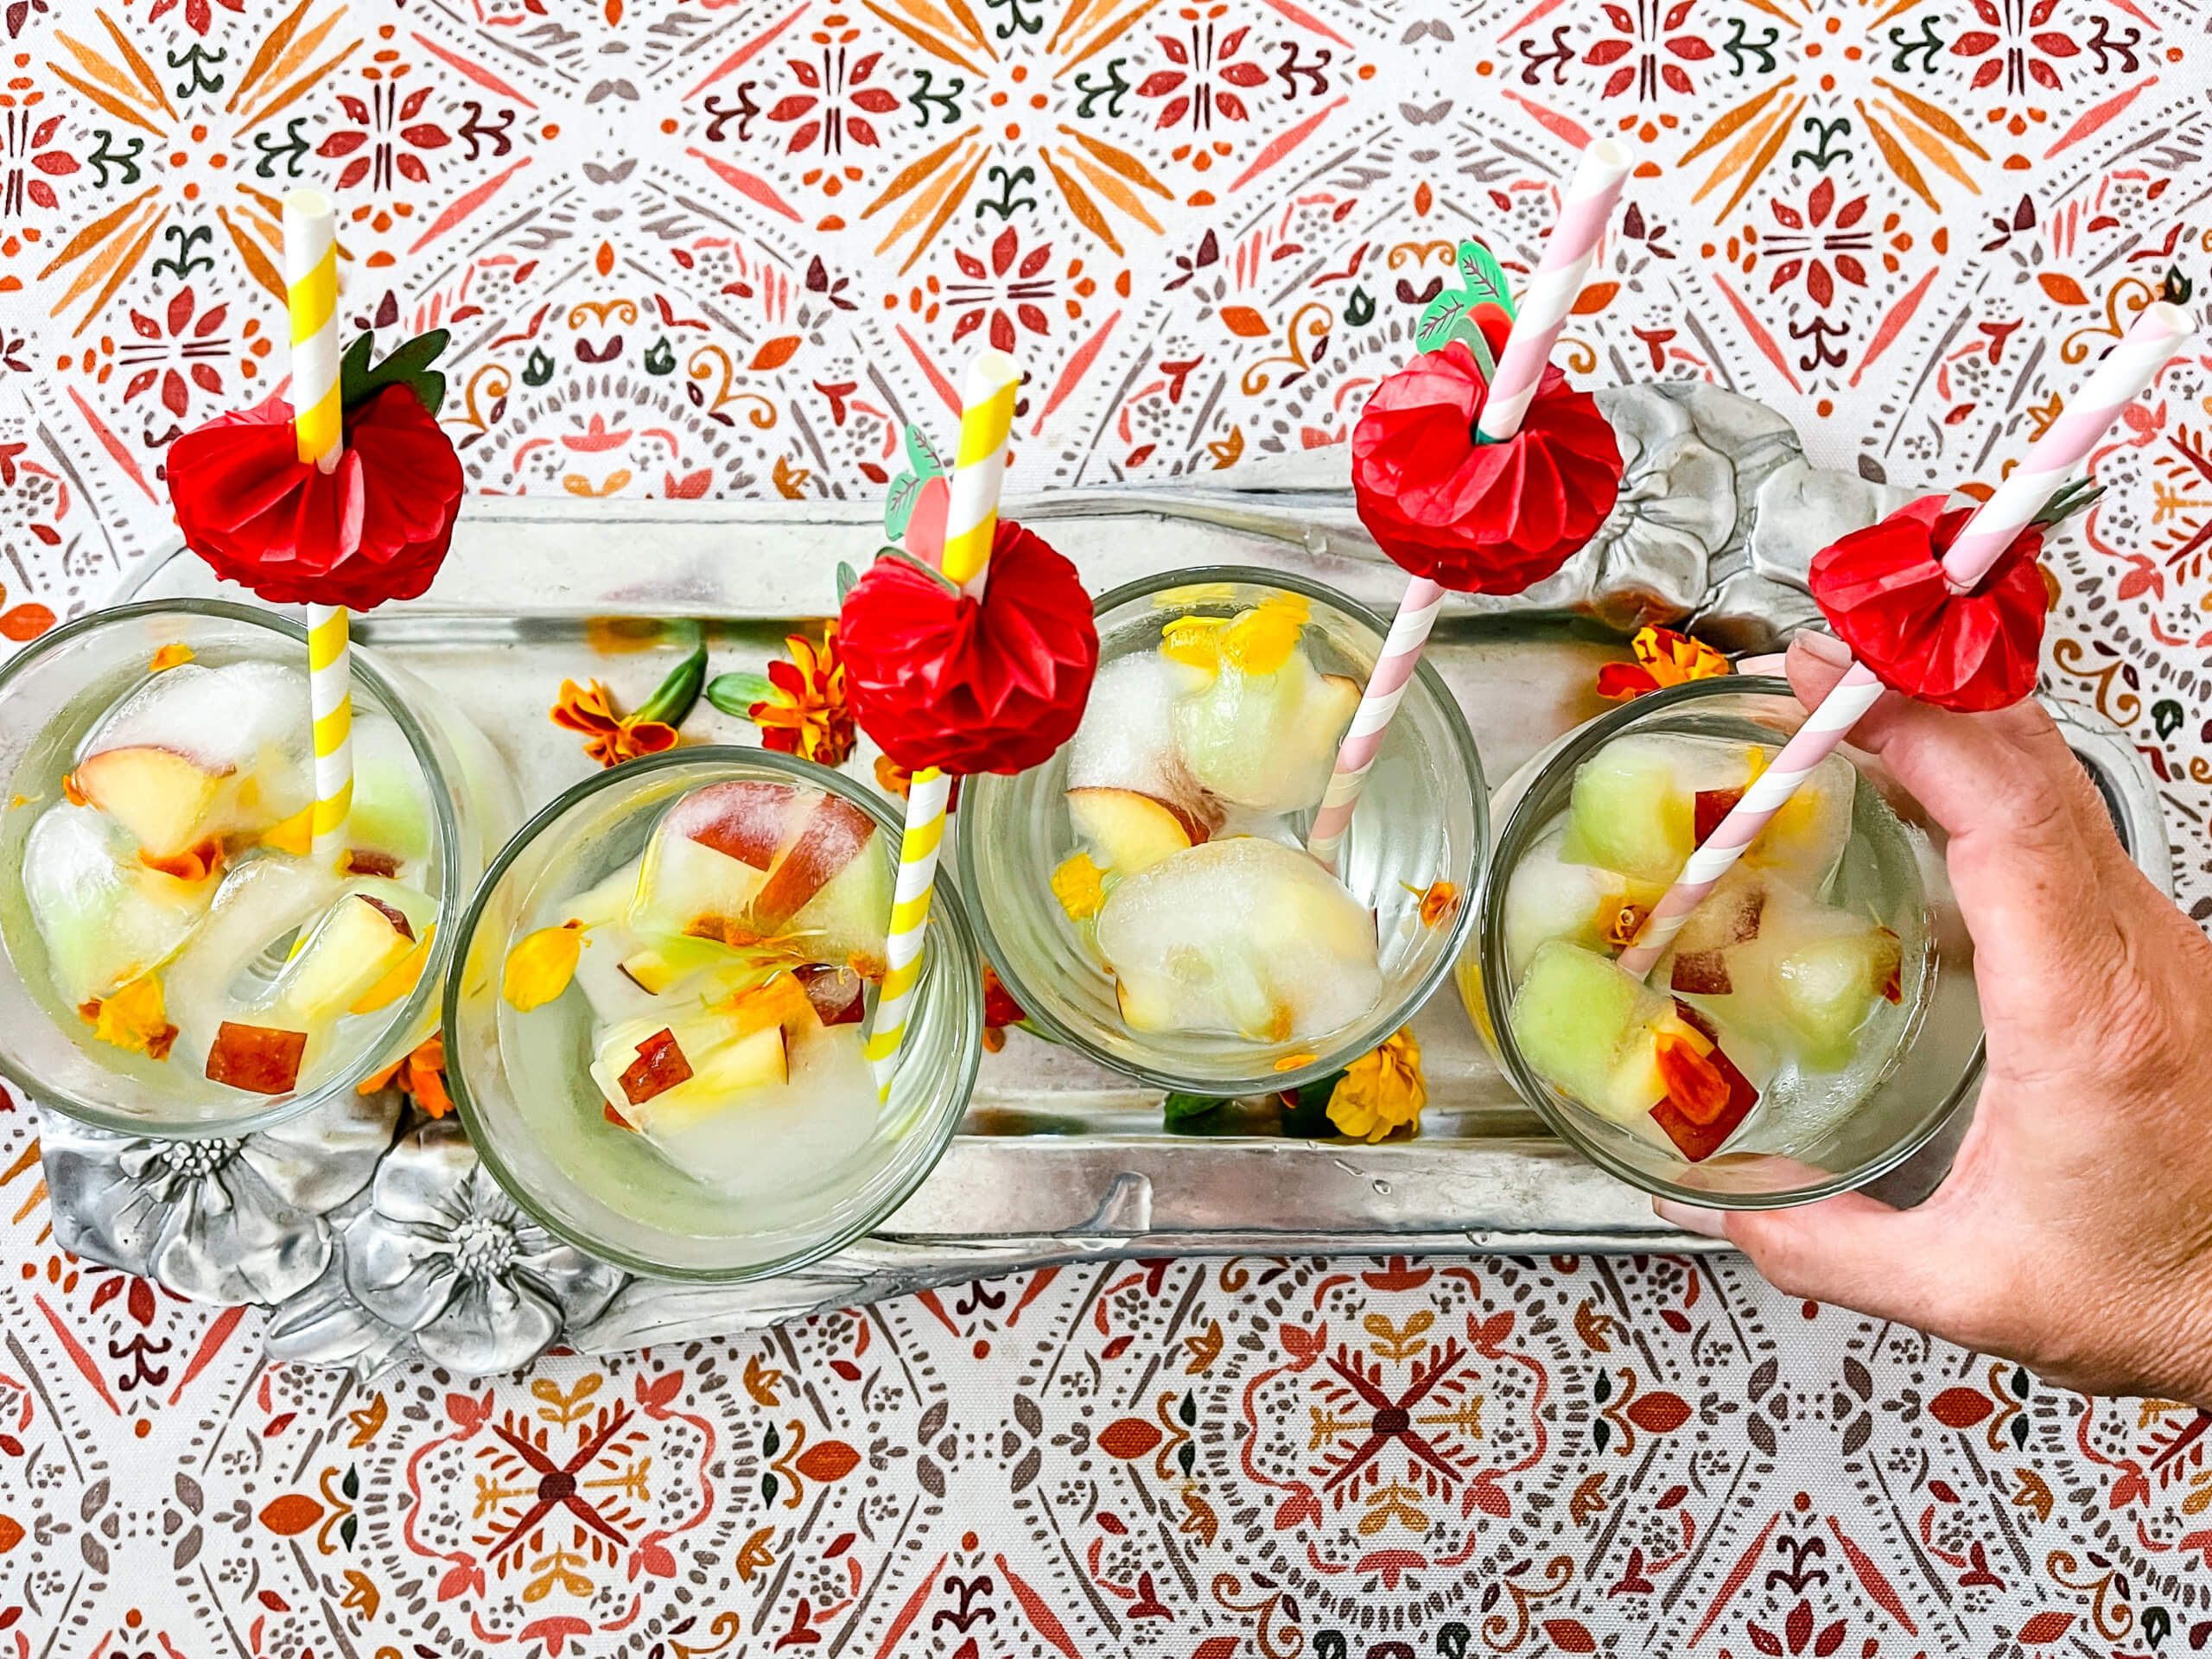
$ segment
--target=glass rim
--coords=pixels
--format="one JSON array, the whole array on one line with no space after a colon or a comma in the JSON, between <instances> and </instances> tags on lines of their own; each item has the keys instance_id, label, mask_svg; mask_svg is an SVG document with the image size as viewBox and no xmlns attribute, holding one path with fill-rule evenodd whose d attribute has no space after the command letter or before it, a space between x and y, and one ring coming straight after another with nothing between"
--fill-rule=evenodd
<instances>
[{"instance_id":1,"label":"glass rim","mask_svg":"<svg viewBox=\"0 0 2212 1659\"><path fill-rule=\"evenodd\" d=\"M961 887L978 894L974 926L983 952L1023 1014L1057 1040L1117 1074L1165 1090L1232 1098L1293 1090L1329 1077L1382 1043L1417 1016L1451 974L1477 918L1471 896L1486 866L1490 847L1489 790L1477 746L1464 711L1426 654L1415 668L1415 677L1440 711L1444 727L1469 772L1474 822L1470 868L1461 872L1462 902L1434 963L1393 1006L1389 1018L1363 1022L1356 1036L1300 1068L1234 1079L1186 1077L1105 1050L1040 1007L1039 1000L1018 973L1009 969L982 901L969 824L958 824L957 855ZM1234 583L1287 590L1322 604L1373 628L1378 657L1389 633L1389 622L1359 601L1310 577L1257 566L1211 565L1185 568L1133 580L1100 595L1094 604L1095 619L1133 601L1178 588ZM982 773L963 778L963 789L988 793L1011 782L1001 774Z\"/></svg>"},{"instance_id":2,"label":"glass rim","mask_svg":"<svg viewBox=\"0 0 2212 1659\"><path fill-rule=\"evenodd\" d=\"M925 948L935 955L931 971L944 970L948 957L938 950L934 929L941 917L947 925L956 974L961 963L974 978L978 1039L957 1064L964 1071L956 1092L962 1106L928 1128L927 1154L870 1212L823 1239L772 1260L736 1268L672 1266L588 1236L550 1213L501 1160L467 1084L464 1053L458 1044L449 1052L447 1081L461 1126L481 1162L505 1194L538 1224L583 1253L643 1277L670 1282L743 1283L801 1270L863 1238L907 1200L935 1168L961 1126L980 1071L982 988L976 938L953 884L939 880L934 887ZM737 765L781 772L859 805L898 846L905 822L882 798L850 777L803 758L748 745L696 745L642 756L603 770L567 788L530 818L488 866L455 932L456 950L474 937L495 891L523 852L575 807L601 792L683 765ZM459 1029L461 973L447 978L442 1010L442 1031Z\"/></svg>"},{"instance_id":3,"label":"glass rim","mask_svg":"<svg viewBox=\"0 0 2212 1659\"><path fill-rule=\"evenodd\" d=\"M311 1091L238 1116L175 1122L119 1115L73 1100L65 1103L53 1093L53 1085L29 1077L6 1046L0 1046L0 1073L58 1111L104 1130L137 1137L183 1140L234 1139L268 1129L339 1099L392 1058L384 1049L392 1033L410 1029L432 1007L438 988L455 957L453 931L442 927L432 940L422 974L408 995L393 1005L393 1014L378 1039L364 1046L361 1059ZM307 653L305 625L271 607L220 599L178 598L137 601L91 610L51 630L0 667L0 706L19 677L65 645L110 627L155 616L181 613L243 624L281 635ZM351 672L373 690L382 711L398 728L431 787L427 791L439 837L442 923L461 910L460 825L451 797L455 784L447 779L428 734L402 695L361 647L350 652Z\"/></svg>"},{"instance_id":4,"label":"glass rim","mask_svg":"<svg viewBox=\"0 0 2212 1659\"><path fill-rule=\"evenodd\" d=\"M1797 702L1791 683L1783 677L1732 674L1690 681L1636 697L1576 728L1539 765L1504 819L1485 868L1475 906L1480 923L1481 987L1499 1070L1557 1137L1606 1173L1647 1194L1702 1208L1753 1211L1794 1207L1859 1189L1898 1167L1929 1143L1978 1092L1985 1072L1985 1040L1979 1038L1957 1083L1907 1134L1875 1157L1819 1182L1771 1193L1718 1191L1665 1181L1618 1155L1583 1128L1575 1112L1562 1107L1522 1056L1507 1020L1494 1011L1510 1007L1511 994L1503 949L1504 898L1509 883L1500 874L1515 868L1541 828L1529 804L1539 797L1538 780L1582 762L1630 726L1653 715L1722 695L1780 697Z\"/></svg>"}]
</instances>

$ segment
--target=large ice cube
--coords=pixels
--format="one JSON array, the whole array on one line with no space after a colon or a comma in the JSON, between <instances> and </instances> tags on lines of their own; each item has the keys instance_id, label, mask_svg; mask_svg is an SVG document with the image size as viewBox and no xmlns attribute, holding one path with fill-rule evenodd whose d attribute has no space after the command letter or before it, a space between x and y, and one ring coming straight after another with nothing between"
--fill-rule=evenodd
<instances>
[{"instance_id":1,"label":"large ice cube","mask_svg":"<svg viewBox=\"0 0 2212 1659\"><path fill-rule=\"evenodd\" d=\"M1732 1052L1747 1046L1743 1038L1795 1058L1809 1070L1827 1070L1848 1064L1859 1028L1883 1001L1902 965L1897 936L1872 920L1814 900L1770 874L1751 873L1717 889L1683 931L1694 950L1677 950L1668 971L1672 987L1719 1021ZM1756 908L1746 917L1744 908L1756 894Z\"/></svg>"},{"instance_id":2,"label":"large ice cube","mask_svg":"<svg viewBox=\"0 0 2212 1659\"><path fill-rule=\"evenodd\" d=\"M1700 793L1724 815L1726 800L1738 793L1752 777L1755 756L1751 745L1678 734L1632 734L1615 740L1582 765L1574 777L1562 856L1569 861L1594 864L1644 881L1670 882L1696 845Z\"/></svg>"},{"instance_id":3,"label":"large ice cube","mask_svg":"<svg viewBox=\"0 0 2212 1659\"><path fill-rule=\"evenodd\" d=\"M1132 1029L1239 1035L1258 1042L1316 1041L1357 1020L1374 1008L1382 994L1374 916L1303 851L1262 839L1234 836L1179 852L1117 885L1097 918L1097 947L1118 983L1122 1015Z\"/></svg>"},{"instance_id":4,"label":"large ice cube","mask_svg":"<svg viewBox=\"0 0 2212 1659\"><path fill-rule=\"evenodd\" d=\"M786 1017L764 1024L723 1007L661 1023L647 1017L611 1029L601 1037L592 1073L617 1110L680 1170L741 1197L771 1202L811 1190L866 1146L879 1118L879 1100L858 1026L823 1028L801 990L793 1002L772 1009ZM662 1078L688 1072L671 1086L657 1090L632 1069L659 1053ZM671 1066L665 1043L671 1039L682 1062Z\"/></svg>"},{"instance_id":5,"label":"large ice cube","mask_svg":"<svg viewBox=\"0 0 2212 1659\"><path fill-rule=\"evenodd\" d=\"M105 995L168 957L188 938L213 898L215 880L188 881L143 868L124 837L104 815L91 808L57 804L41 815L26 840L21 876L30 916L46 948L60 996L72 1007Z\"/></svg>"},{"instance_id":6,"label":"large ice cube","mask_svg":"<svg viewBox=\"0 0 2212 1659\"><path fill-rule=\"evenodd\" d=\"M1591 864L1571 862L1561 857L1564 830L1553 830L1531 847L1515 867L1504 906L1504 937L1509 974L1516 976L1526 969L1537 948L1548 939L1559 939L1593 950L1606 949L1610 933L1619 932L1622 912L1631 906L1648 910L1663 890L1656 882L1638 882L1615 871Z\"/></svg>"},{"instance_id":7,"label":"large ice cube","mask_svg":"<svg viewBox=\"0 0 2212 1659\"><path fill-rule=\"evenodd\" d=\"M1618 1122L1633 1125L1667 1094L1656 1055L1657 1027L1673 1013L1671 1000L1624 971L1612 959L1563 942L1552 940L1538 948L1509 1012L1510 1029L1522 1055L1539 1074L1592 1110Z\"/></svg>"},{"instance_id":8,"label":"large ice cube","mask_svg":"<svg viewBox=\"0 0 2212 1659\"><path fill-rule=\"evenodd\" d=\"M1191 775L1211 793L1239 807L1274 813L1297 811L1317 805L1326 786L1340 741L1359 702L1360 688L1348 677L1321 675L1299 646L1273 672L1250 673L1225 659L1206 689L1174 702L1172 721L1179 753Z\"/></svg>"},{"instance_id":9,"label":"large ice cube","mask_svg":"<svg viewBox=\"0 0 2212 1659\"><path fill-rule=\"evenodd\" d=\"M1205 792L1190 775L1177 751L1171 710L1178 699L1205 689L1209 677L1202 671L1147 650L1119 658L1100 668L1069 753L1068 788L1128 790L1171 804L1203 821L1206 819Z\"/></svg>"},{"instance_id":10,"label":"large ice cube","mask_svg":"<svg viewBox=\"0 0 2212 1659\"><path fill-rule=\"evenodd\" d=\"M413 752L397 727L389 721L358 716L352 730L354 786L346 836L351 848L391 857L404 874L429 857L434 838L433 815L423 774Z\"/></svg>"},{"instance_id":11,"label":"large ice cube","mask_svg":"<svg viewBox=\"0 0 2212 1659\"><path fill-rule=\"evenodd\" d=\"M245 660L213 667L189 662L154 675L105 716L80 747L80 763L114 750L149 749L183 757L226 783L204 834L265 829L293 816L313 801L312 734L307 677L296 668L265 661Z\"/></svg>"},{"instance_id":12,"label":"large ice cube","mask_svg":"<svg viewBox=\"0 0 2212 1659\"><path fill-rule=\"evenodd\" d=\"M195 1072L202 1067L218 1028L226 1020L269 1026L245 1011L264 1001L285 960L286 942L327 910L345 889L342 880L317 861L262 856L236 866L223 879L206 918L163 974L168 1017L181 1029L174 1056ZM318 1046L311 1042L302 1075L312 1069Z\"/></svg>"},{"instance_id":13,"label":"large ice cube","mask_svg":"<svg viewBox=\"0 0 2212 1659\"><path fill-rule=\"evenodd\" d=\"M1745 862L1774 871L1807 892L1820 892L1840 859L1850 834L1859 774L1847 758L1833 753L1822 760L1745 851Z\"/></svg>"}]
</instances>

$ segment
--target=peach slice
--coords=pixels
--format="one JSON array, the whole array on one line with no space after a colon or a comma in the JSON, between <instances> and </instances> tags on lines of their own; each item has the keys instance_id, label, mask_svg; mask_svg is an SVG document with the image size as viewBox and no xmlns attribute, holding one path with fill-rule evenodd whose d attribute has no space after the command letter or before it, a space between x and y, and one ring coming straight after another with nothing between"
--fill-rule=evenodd
<instances>
[{"instance_id":1,"label":"peach slice","mask_svg":"<svg viewBox=\"0 0 2212 1659\"><path fill-rule=\"evenodd\" d=\"M708 786L690 793L671 812L668 830L765 873L770 869L779 852L791 838L791 822L798 791L791 785L740 779Z\"/></svg>"},{"instance_id":2,"label":"peach slice","mask_svg":"<svg viewBox=\"0 0 2212 1659\"><path fill-rule=\"evenodd\" d=\"M84 760L72 773L72 787L89 804L107 813L131 834L149 859L168 861L186 853L202 839L205 821L217 800L222 779L181 754L156 747L133 746L105 751Z\"/></svg>"},{"instance_id":3,"label":"peach slice","mask_svg":"<svg viewBox=\"0 0 2212 1659\"><path fill-rule=\"evenodd\" d=\"M289 1093L296 1084L307 1041L305 1032L251 1026L226 1020L220 1024L207 1062L206 1075L211 1081L251 1092L273 1096Z\"/></svg>"},{"instance_id":4,"label":"peach slice","mask_svg":"<svg viewBox=\"0 0 2212 1659\"><path fill-rule=\"evenodd\" d=\"M313 1027L360 999L409 955L416 942L416 930L404 912L381 899L357 891L334 904L287 966L275 988L276 1005L285 1015Z\"/></svg>"},{"instance_id":5,"label":"peach slice","mask_svg":"<svg viewBox=\"0 0 2212 1659\"><path fill-rule=\"evenodd\" d=\"M748 918L758 931L770 934L795 916L835 877L863 852L876 827L874 820L857 806L835 795L820 795L797 839L769 873L768 880L753 899Z\"/></svg>"},{"instance_id":6,"label":"peach slice","mask_svg":"<svg viewBox=\"0 0 2212 1659\"><path fill-rule=\"evenodd\" d=\"M636 1059L620 1076L620 1082L628 1103L634 1108L691 1079L694 1071L671 1030L664 1028L635 1047Z\"/></svg>"},{"instance_id":7,"label":"peach slice","mask_svg":"<svg viewBox=\"0 0 2212 1659\"><path fill-rule=\"evenodd\" d=\"M1105 864L1125 875L1133 875L1206 839L1205 828L1168 804L1134 791L1094 787L1069 790L1065 794L1070 815L1077 832L1092 843Z\"/></svg>"}]
</instances>

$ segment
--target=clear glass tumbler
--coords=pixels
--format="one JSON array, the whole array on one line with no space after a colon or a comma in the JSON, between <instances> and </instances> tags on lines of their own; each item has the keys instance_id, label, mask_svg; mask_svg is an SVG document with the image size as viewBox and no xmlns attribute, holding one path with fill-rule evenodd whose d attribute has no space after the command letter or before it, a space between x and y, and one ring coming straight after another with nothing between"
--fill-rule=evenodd
<instances>
[{"instance_id":1,"label":"clear glass tumbler","mask_svg":"<svg viewBox=\"0 0 2212 1659\"><path fill-rule=\"evenodd\" d=\"M869 1140L813 1179L768 1200L744 1200L678 1167L640 1135L607 1122L606 1097L590 1074L594 1021L581 986L521 1014L503 996L504 967L515 944L539 929L561 925L572 904L639 861L663 816L686 795L709 785L748 781L823 791L861 809L876 826L858 855L884 861L887 896L902 822L880 798L847 777L800 759L756 748L699 746L633 760L576 785L547 806L514 838L487 874L459 930L459 962L444 1007L449 1084L471 1141L508 1195L549 1229L597 1257L660 1279L734 1282L795 1270L855 1241L887 1217L926 1177L956 1132L974 1085L982 1052L983 998L978 953L959 897L939 876L900 1065Z\"/></svg>"},{"instance_id":2,"label":"clear glass tumbler","mask_svg":"<svg viewBox=\"0 0 2212 1659\"><path fill-rule=\"evenodd\" d=\"M1484 856L1488 826L1485 788L1473 739L1462 712L1434 669L1424 663L1410 683L1354 813L1339 861L1344 887L1376 915L1382 993L1370 1012L1317 1044L1132 1029L1121 1018L1116 982L1052 892L1052 874L1079 844L1066 803L1070 745L1044 764L1017 775L966 778L956 823L962 885L975 906L984 949L1010 993L1030 1017L1055 1037L1108 1066L1163 1089L1224 1097L1294 1088L1327 1076L1378 1045L1408 1020L1446 974L1472 924L1471 898ZM1107 593L1096 605L1103 671L1120 658L1158 650L1167 626L1185 616L1229 618L1273 598L1294 597L1310 607L1304 643L1317 671L1366 683L1389 631L1383 620L1330 588L1294 575L1251 568L1209 567L1165 573ZM1287 820L1301 839L1313 817L1312 805Z\"/></svg>"},{"instance_id":3,"label":"clear glass tumbler","mask_svg":"<svg viewBox=\"0 0 2212 1659\"><path fill-rule=\"evenodd\" d=\"M81 942L60 941L65 958L54 956L34 914L77 906L97 924L98 906L81 902L89 885L111 880L105 868L61 858L32 834L50 810L83 809L66 801L87 739L108 714L163 673L251 664L297 671L296 724L284 710L210 706L218 745L230 723L265 716L283 743L304 751L308 724L304 628L287 615L225 601L172 599L97 611L54 630L0 669L0 771L8 804L0 814L0 1071L41 1101L101 1128L179 1138L240 1135L309 1109L348 1090L432 1033L457 915L483 866L520 817L512 782L487 742L447 700L359 648L352 652L356 767L381 766L379 791L357 783L357 825L374 812L377 799L418 802L425 820L406 830L411 847L397 878L435 912L412 988L365 1014L347 1014L283 1092L256 1092L208 1079L202 1070L99 1039L84 1004L65 993L67 951L96 955ZM122 780L125 813L161 815L168 781L192 772L164 750L138 778ZM244 969L248 976L281 972L288 930L284 936L249 942L265 953ZM163 975L195 959L181 938L155 968ZM238 849L232 872L273 854L264 845ZM27 885L27 852L41 896L35 905ZM154 880L120 865L124 882Z\"/></svg>"},{"instance_id":4,"label":"clear glass tumbler","mask_svg":"<svg viewBox=\"0 0 2212 1659\"><path fill-rule=\"evenodd\" d=\"M1982 1027L1970 942L1945 873L1945 836L1877 757L1846 744L1840 751L1859 771L1860 797L1853 836L1866 832L1870 789L1904 829L1901 845L1880 819L1887 842L1865 867L1889 903L1919 906L1918 927L1906 930L1906 1006L1886 1056L1876 1057L1855 1107L1804 1126L1751 1117L1730 1147L1694 1164L1583 1105L1536 1073L1516 1042L1509 1012L1518 987L1506 952L1506 898L1523 860L1567 813L1577 771L1607 745L1624 736L1680 734L1778 747L1802 725L1806 713L1780 677L1730 677L1696 681L1642 696L1567 734L1506 780L1491 804L1499 830L1478 905L1478 927L1454 974L1468 1014L1510 1081L1560 1136L1612 1174L1652 1194L1713 1207L1757 1209L1802 1204L1860 1186L1895 1167L1923 1145L1978 1089L1982 1073Z\"/></svg>"}]
</instances>

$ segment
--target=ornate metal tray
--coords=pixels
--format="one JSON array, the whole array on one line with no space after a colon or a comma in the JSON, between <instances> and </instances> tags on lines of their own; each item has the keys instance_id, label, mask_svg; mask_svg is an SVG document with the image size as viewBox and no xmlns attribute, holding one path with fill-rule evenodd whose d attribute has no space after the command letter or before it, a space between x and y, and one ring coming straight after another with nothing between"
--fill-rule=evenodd
<instances>
[{"instance_id":1,"label":"ornate metal tray","mask_svg":"<svg viewBox=\"0 0 2212 1659\"><path fill-rule=\"evenodd\" d=\"M1032 1266L1112 1256L1198 1254L1560 1252L1713 1248L1660 1224L1642 1196L1584 1164L1554 1140L1496 1072L1448 988L1417 1020L1433 1097L1418 1140L1374 1146L1163 1131L1157 1095L1020 1032L987 1061L961 1134L931 1178L876 1236L806 1271L747 1287L693 1287L632 1279L548 1237L505 1200L454 1125L419 1120L391 1093L235 1142L132 1141L44 1115L44 1158L60 1243L203 1300L269 1304L272 1355L369 1371L416 1356L467 1375L512 1370L554 1343L603 1351L753 1328L817 1310ZM598 676L630 707L659 681L679 648L646 623L686 618L708 623L714 671L761 667L792 626L834 610L836 564L865 565L881 539L874 503L700 503L487 498L471 503L434 593L359 620L356 639L462 703L508 760L531 808L587 774L592 765L545 715L563 677ZM1788 424L1757 404L1713 387L1679 383L1602 393L1630 461L1622 503L1599 540L1539 590L1447 612L1430 654L1465 705L1493 785L1559 734L1599 711L1593 677L1640 621L1684 622L1729 649L1763 649L1814 613L1798 579L1811 551L1903 495L1807 464ZM1069 492L1010 502L1010 514L1042 524L1096 592L1160 569L1230 563L1300 571L1388 613L1402 580L1359 528L1335 456L1236 472L1242 487ZM2140 863L2165 885L2170 855L2152 783L2120 734L2065 715ZM195 558L173 556L146 572L133 598L225 592ZM1917 1198L1939 1177L1961 1125L1889 1181L1893 1197ZM752 729L701 704L687 732L750 741Z\"/></svg>"}]
</instances>

